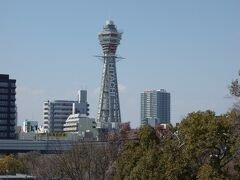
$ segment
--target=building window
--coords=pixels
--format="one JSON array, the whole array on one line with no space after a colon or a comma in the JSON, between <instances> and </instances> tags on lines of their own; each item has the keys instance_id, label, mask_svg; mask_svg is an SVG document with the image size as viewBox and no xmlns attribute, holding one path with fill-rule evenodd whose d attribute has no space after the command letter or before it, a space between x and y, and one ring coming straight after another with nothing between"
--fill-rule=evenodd
<instances>
[{"instance_id":1,"label":"building window","mask_svg":"<svg viewBox=\"0 0 240 180\"><path fill-rule=\"evenodd\" d=\"M15 100L15 95L11 95L10 98L11 100Z\"/></svg>"},{"instance_id":2,"label":"building window","mask_svg":"<svg viewBox=\"0 0 240 180\"><path fill-rule=\"evenodd\" d=\"M0 87L8 87L8 82L0 82Z\"/></svg>"},{"instance_id":3,"label":"building window","mask_svg":"<svg viewBox=\"0 0 240 180\"><path fill-rule=\"evenodd\" d=\"M8 114L1 113L0 116L0 118L8 118Z\"/></svg>"},{"instance_id":4,"label":"building window","mask_svg":"<svg viewBox=\"0 0 240 180\"><path fill-rule=\"evenodd\" d=\"M8 99L8 95L0 95L0 99L3 100L7 100Z\"/></svg>"},{"instance_id":5,"label":"building window","mask_svg":"<svg viewBox=\"0 0 240 180\"><path fill-rule=\"evenodd\" d=\"M15 137L15 133L10 133L10 137Z\"/></svg>"},{"instance_id":6,"label":"building window","mask_svg":"<svg viewBox=\"0 0 240 180\"><path fill-rule=\"evenodd\" d=\"M7 137L7 133L1 132L0 133L0 137Z\"/></svg>"},{"instance_id":7,"label":"building window","mask_svg":"<svg viewBox=\"0 0 240 180\"><path fill-rule=\"evenodd\" d=\"M8 101L0 101L0 105L3 105L7 106L8 105Z\"/></svg>"},{"instance_id":8,"label":"building window","mask_svg":"<svg viewBox=\"0 0 240 180\"><path fill-rule=\"evenodd\" d=\"M10 120L10 124L12 125L15 125L15 120Z\"/></svg>"},{"instance_id":9,"label":"building window","mask_svg":"<svg viewBox=\"0 0 240 180\"><path fill-rule=\"evenodd\" d=\"M15 112L15 108L10 108L10 112Z\"/></svg>"},{"instance_id":10,"label":"building window","mask_svg":"<svg viewBox=\"0 0 240 180\"><path fill-rule=\"evenodd\" d=\"M15 118L15 114L10 114L10 118Z\"/></svg>"},{"instance_id":11,"label":"building window","mask_svg":"<svg viewBox=\"0 0 240 180\"><path fill-rule=\"evenodd\" d=\"M11 131L15 131L15 126L11 126L10 129Z\"/></svg>"},{"instance_id":12,"label":"building window","mask_svg":"<svg viewBox=\"0 0 240 180\"><path fill-rule=\"evenodd\" d=\"M2 131L7 130L7 126L0 126L0 130L4 130Z\"/></svg>"},{"instance_id":13,"label":"building window","mask_svg":"<svg viewBox=\"0 0 240 180\"><path fill-rule=\"evenodd\" d=\"M8 108L6 107L0 107L0 112L8 112Z\"/></svg>"},{"instance_id":14,"label":"building window","mask_svg":"<svg viewBox=\"0 0 240 180\"><path fill-rule=\"evenodd\" d=\"M7 119L3 120L2 118L0 121L0 124L7 124L8 123Z\"/></svg>"},{"instance_id":15,"label":"building window","mask_svg":"<svg viewBox=\"0 0 240 180\"><path fill-rule=\"evenodd\" d=\"M0 89L0 93L8 93L8 89Z\"/></svg>"}]
</instances>

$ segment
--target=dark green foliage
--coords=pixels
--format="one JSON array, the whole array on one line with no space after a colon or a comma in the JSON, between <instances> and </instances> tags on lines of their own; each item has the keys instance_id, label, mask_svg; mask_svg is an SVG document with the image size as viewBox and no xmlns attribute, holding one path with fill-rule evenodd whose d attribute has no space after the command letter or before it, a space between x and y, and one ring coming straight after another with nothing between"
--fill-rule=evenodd
<instances>
[{"instance_id":1,"label":"dark green foliage","mask_svg":"<svg viewBox=\"0 0 240 180\"><path fill-rule=\"evenodd\" d=\"M161 168L159 167L161 167L159 163L159 154L160 150L158 145L159 141L153 128L149 126L143 126L139 132L139 142L130 142L124 146L124 148L120 156L117 161L115 179L119 180L126 179L159 179L159 173L158 173Z\"/></svg>"},{"instance_id":2,"label":"dark green foliage","mask_svg":"<svg viewBox=\"0 0 240 180\"><path fill-rule=\"evenodd\" d=\"M239 149L239 128L236 127L237 119L236 114L230 113L220 116L216 116L214 112L210 111L204 112L195 112L191 113L184 119L177 128L170 127L167 133L161 138L157 137L154 129L148 126L142 127L139 132L139 142L131 142L125 145L118 159L117 158L115 179L176 179L221 179L233 177L240 177L237 170L239 169L238 162L234 164L234 160L237 158Z\"/></svg>"},{"instance_id":3,"label":"dark green foliage","mask_svg":"<svg viewBox=\"0 0 240 180\"><path fill-rule=\"evenodd\" d=\"M145 125L142 127L141 128L138 134L140 141L140 142L143 147L147 146L145 147L153 146L153 145L158 143L159 142L159 138L156 136L156 132L155 132L154 128L153 128L150 126Z\"/></svg>"}]
</instances>

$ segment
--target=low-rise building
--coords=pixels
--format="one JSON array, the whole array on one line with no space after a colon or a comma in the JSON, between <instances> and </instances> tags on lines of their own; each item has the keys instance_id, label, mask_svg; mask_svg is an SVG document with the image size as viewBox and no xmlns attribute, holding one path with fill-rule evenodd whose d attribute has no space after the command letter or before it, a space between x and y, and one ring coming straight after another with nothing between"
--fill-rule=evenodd
<instances>
[{"instance_id":1,"label":"low-rise building","mask_svg":"<svg viewBox=\"0 0 240 180\"><path fill-rule=\"evenodd\" d=\"M33 132L37 132L38 130L38 121L36 121L24 120L23 123L22 130L24 133Z\"/></svg>"},{"instance_id":2,"label":"low-rise building","mask_svg":"<svg viewBox=\"0 0 240 180\"><path fill-rule=\"evenodd\" d=\"M78 114L73 114L69 116L64 125L64 132L78 133L80 137L84 138L86 134L92 133L93 137L96 137L97 133L96 128L96 123L94 118L90 118L86 116L80 115L82 114L76 113Z\"/></svg>"}]
</instances>

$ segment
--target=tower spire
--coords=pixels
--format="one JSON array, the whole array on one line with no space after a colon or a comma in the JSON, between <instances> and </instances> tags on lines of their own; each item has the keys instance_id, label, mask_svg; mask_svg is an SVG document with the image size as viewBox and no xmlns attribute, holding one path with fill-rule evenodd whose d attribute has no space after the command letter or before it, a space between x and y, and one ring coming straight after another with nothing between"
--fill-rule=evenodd
<instances>
[{"instance_id":1,"label":"tower spire","mask_svg":"<svg viewBox=\"0 0 240 180\"><path fill-rule=\"evenodd\" d=\"M105 25L103 29L99 34L99 40L103 50L103 56L102 56L104 64L103 67L102 80L99 101L97 119L97 123L99 128L113 129L118 128L119 123L121 123L120 105L119 100L118 83L117 79L116 62L116 51L121 39L122 33L118 31L112 20L107 20Z\"/></svg>"}]
</instances>

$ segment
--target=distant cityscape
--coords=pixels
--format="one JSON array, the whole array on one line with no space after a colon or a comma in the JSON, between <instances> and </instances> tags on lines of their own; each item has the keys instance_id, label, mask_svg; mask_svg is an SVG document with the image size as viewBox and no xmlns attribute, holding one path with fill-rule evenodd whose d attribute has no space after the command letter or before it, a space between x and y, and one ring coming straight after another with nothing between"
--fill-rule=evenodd
<instances>
[{"instance_id":1,"label":"distant cityscape","mask_svg":"<svg viewBox=\"0 0 240 180\"><path fill-rule=\"evenodd\" d=\"M5 1L0 3L0 133L0 180L20 179L39 180L158 180L170 180L193 179L201 180L240 179L240 53L239 49L240 35L239 12L240 1L90 1L61 1L57 0L27 1Z\"/></svg>"},{"instance_id":2,"label":"distant cityscape","mask_svg":"<svg viewBox=\"0 0 240 180\"><path fill-rule=\"evenodd\" d=\"M84 140L101 140L102 134L118 130L122 123L121 118L117 74L116 61L120 58L116 55L116 51L122 37L122 32L119 32L112 20L108 20L99 35L99 40L103 50L103 55L99 57L102 58L104 65L102 75L102 80L99 100L97 117L94 118L90 117L89 110L90 106L87 100L87 90L78 90L78 99L74 100L47 100L43 102L43 124L39 124L39 122L29 119L24 120L21 127L17 126L16 79L11 79L8 74L0 74L0 139L27 139L32 140L36 139L36 134L43 134L64 133L64 138L66 139L75 137ZM170 93L163 89L158 90L147 90L141 93L140 120L139 119L141 125L147 124L153 127L155 127L160 124L170 124L171 122Z\"/></svg>"}]
</instances>

